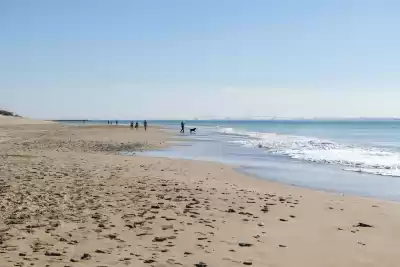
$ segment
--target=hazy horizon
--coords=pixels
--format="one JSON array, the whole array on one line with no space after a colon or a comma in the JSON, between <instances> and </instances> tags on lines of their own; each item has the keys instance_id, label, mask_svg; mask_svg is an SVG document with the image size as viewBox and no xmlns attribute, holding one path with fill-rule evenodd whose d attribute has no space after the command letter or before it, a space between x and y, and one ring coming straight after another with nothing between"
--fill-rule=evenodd
<instances>
[{"instance_id":1,"label":"hazy horizon","mask_svg":"<svg viewBox=\"0 0 400 267\"><path fill-rule=\"evenodd\" d=\"M116 118L179 119L214 117L248 118L257 116L338 118L343 117L400 117L400 77L400 55L398 51L400 40L398 32L400 3L393 1L352 0L322 1L313 0L297 1L247 1L231 0L191 2L180 0L170 2L160 1L131 1L79 0L63 1L38 0L34 1L6 0L0 2L0 95L0 107L28 117L43 119L112 119Z\"/></svg>"}]
</instances>

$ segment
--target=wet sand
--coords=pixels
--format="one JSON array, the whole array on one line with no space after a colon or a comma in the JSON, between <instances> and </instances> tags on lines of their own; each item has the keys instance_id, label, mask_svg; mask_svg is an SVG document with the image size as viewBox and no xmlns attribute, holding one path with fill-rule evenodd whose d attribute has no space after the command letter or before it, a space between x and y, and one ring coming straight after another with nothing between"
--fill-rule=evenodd
<instances>
[{"instance_id":1,"label":"wet sand","mask_svg":"<svg viewBox=\"0 0 400 267\"><path fill-rule=\"evenodd\" d=\"M340 266L399 266L400 228L400 204L384 201L325 193L259 180L236 172L230 167L217 163L120 155L120 151L136 151L165 147L170 136L152 127L148 132L132 130L125 126L67 126L55 123L37 124L4 123L0 121L0 266L219 266L299 266L303 267Z\"/></svg>"}]
</instances>

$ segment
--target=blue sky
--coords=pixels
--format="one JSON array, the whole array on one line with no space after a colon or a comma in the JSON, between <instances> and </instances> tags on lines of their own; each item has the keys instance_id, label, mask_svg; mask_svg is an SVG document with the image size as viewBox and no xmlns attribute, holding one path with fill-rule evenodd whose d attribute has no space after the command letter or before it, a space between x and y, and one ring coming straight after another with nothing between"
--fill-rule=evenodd
<instances>
[{"instance_id":1,"label":"blue sky","mask_svg":"<svg viewBox=\"0 0 400 267\"><path fill-rule=\"evenodd\" d=\"M0 0L0 106L34 118L186 118L210 116L284 116L288 117L309 116L327 117L348 116L400 116L400 63L400 15L400 1L344 0L241 1L237 0L176 0L164 1L46 0Z\"/></svg>"}]
</instances>

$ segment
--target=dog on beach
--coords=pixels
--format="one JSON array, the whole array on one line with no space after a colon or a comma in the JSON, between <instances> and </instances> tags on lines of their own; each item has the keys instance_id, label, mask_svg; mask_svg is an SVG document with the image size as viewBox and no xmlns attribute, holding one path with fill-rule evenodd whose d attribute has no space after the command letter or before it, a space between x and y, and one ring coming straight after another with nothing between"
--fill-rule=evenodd
<instances>
[{"instance_id":1,"label":"dog on beach","mask_svg":"<svg viewBox=\"0 0 400 267\"><path fill-rule=\"evenodd\" d=\"M191 129L190 130L190 134L195 133L196 133L196 129L198 128L193 128Z\"/></svg>"}]
</instances>

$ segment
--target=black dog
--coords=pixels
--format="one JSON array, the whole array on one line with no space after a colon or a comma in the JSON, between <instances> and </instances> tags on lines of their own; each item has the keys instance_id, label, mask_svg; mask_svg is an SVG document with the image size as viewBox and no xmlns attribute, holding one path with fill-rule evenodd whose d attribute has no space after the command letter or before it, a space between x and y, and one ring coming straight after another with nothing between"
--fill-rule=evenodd
<instances>
[{"instance_id":1,"label":"black dog","mask_svg":"<svg viewBox=\"0 0 400 267\"><path fill-rule=\"evenodd\" d=\"M190 130L190 134L195 133L196 133L196 129L198 128L193 128L191 129Z\"/></svg>"}]
</instances>

